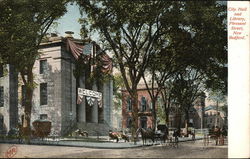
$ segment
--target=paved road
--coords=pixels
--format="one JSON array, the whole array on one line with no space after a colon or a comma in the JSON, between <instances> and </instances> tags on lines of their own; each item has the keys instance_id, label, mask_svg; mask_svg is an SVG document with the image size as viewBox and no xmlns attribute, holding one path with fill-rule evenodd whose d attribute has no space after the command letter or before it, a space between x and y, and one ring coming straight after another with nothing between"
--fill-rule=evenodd
<instances>
[{"instance_id":1,"label":"paved road","mask_svg":"<svg viewBox=\"0 0 250 159\"><path fill-rule=\"evenodd\" d=\"M154 158L227 158L227 150L228 152L227 146L216 146L212 142L208 147L204 147L202 141L194 141L184 142L180 143L178 148L174 148L167 145L146 146L142 147L123 149L103 149L89 148L77 147L55 146L50 146L28 145L20 145L16 144L17 148L17 153L12 157L33 158L39 157L44 158L67 158L71 157L78 158L147 158L145 157ZM9 147L14 146L11 144L0 144L0 157L4 157L5 152L7 151Z\"/></svg>"}]
</instances>

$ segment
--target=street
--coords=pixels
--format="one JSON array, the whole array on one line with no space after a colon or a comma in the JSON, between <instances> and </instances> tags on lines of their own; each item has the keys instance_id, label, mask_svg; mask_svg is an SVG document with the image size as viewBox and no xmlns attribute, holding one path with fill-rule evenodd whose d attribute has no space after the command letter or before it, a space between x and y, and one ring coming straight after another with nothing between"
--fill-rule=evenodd
<instances>
[{"instance_id":1,"label":"street","mask_svg":"<svg viewBox=\"0 0 250 159\"><path fill-rule=\"evenodd\" d=\"M183 142L179 143L179 147L177 148L170 147L169 145L162 145L146 146L137 148L117 149L101 149L91 148L77 147L55 146L28 145L10 144L0 144L0 153L1 153L0 157L5 157L7 150L11 147L16 146L17 148L16 152L10 157L21 158L38 158L36 157L45 158L227 158L227 154L228 150L227 145L221 146L215 146L214 142L210 143L208 147L204 147L202 140L194 141Z\"/></svg>"}]
</instances>

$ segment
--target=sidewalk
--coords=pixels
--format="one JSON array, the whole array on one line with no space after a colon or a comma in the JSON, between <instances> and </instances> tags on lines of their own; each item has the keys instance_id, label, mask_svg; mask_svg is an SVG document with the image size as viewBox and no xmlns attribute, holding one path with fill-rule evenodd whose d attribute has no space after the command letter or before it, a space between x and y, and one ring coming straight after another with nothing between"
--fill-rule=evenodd
<instances>
[{"instance_id":1,"label":"sidewalk","mask_svg":"<svg viewBox=\"0 0 250 159\"><path fill-rule=\"evenodd\" d=\"M110 141L94 142L90 142L78 140L72 141L72 139L63 138L65 139L55 140L31 140L31 145L43 145L60 146L64 146L83 147L90 148L109 149L118 149L131 148L142 147L143 145L142 141L141 140L135 144L133 143L135 142L129 142L119 141L118 143ZM179 138L179 142L193 141L192 140L192 139L187 137L183 138ZM0 143L13 143L18 144L18 141L16 140L10 140L3 142L4 141L0 141ZM147 140L147 146L152 146L152 142L151 140ZM161 143L162 142L158 141L153 144L155 145L160 145ZM196 140L198 140L202 139L202 137L196 137Z\"/></svg>"}]
</instances>

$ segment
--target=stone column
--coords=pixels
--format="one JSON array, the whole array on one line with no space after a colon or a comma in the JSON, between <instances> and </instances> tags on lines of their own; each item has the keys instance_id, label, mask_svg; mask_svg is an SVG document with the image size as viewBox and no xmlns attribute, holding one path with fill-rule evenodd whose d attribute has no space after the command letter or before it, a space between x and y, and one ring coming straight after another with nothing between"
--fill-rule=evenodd
<instances>
[{"instance_id":1,"label":"stone column","mask_svg":"<svg viewBox=\"0 0 250 159\"><path fill-rule=\"evenodd\" d=\"M81 122L86 122L86 106L85 102L86 104L85 97L86 96L83 96L81 104L79 105L78 114L78 121ZM85 80L84 82L84 77L80 77L79 81L80 83L80 88L85 88L85 83L84 85Z\"/></svg>"},{"instance_id":2,"label":"stone column","mask_svg":"<svg viewBox=\"0 0 250 159\"><path fill-rule=\"evenodd\" d=\"M104 121L107 122L108 122L108 117L109 119L108 113L109 109L108 111L109 108L108 103L108 95L107 91L108 87L107 89L107 83L105 83L107 82L103 83L103 93L102 91L103 95L102 93L103 97L103 111L104 115L103 113L104 117Z\"/></svg>"},{"instance_id":3,"label":"stone column","mask_svg":"<svg viewBox=\"0 0 250 159\"><path fill-rule=\"evenodd\" d=\"M92 117L91 121L95 123L98 123L98 105L97 101L95 101L93 106L92 107L91 111L92 115ZM93 91L97 91L97 86L95 82L93 86Z\"/></svg>"},{"instance_id":4,"label":"stone column","mask_svg":"<svg viewBox=\"0 0 250 159\"><path fill-rule=\"evenodd\" d=\"M111 113L112 107L113 103L112 105L113 100L112 102L113 94L113 84L112 80L109 81L103 84L103 99L104 115L104 119L106 122L107 123L110 125L111 125Z\"/></svg>"}]
</instances>

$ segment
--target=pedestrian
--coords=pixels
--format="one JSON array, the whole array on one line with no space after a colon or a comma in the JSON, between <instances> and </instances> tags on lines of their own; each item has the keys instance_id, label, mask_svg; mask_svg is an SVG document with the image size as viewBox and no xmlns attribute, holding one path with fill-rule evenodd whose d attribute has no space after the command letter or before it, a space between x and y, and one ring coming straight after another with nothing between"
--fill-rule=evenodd
<instances>
[{"instance_id":1,"label":"pedestrian","mask_svg":"<svg viewBox=\"0 0 250 159\"><path fill-rule=\"evenodd\" d=\"M209 135L205 133L204 136L204 146L208 146L209 144Z\"/></svg>"},{"instance_id":2,"label":"pedestrian","mask_svg":"<svg viewBox=\"0 0 250 159\"><path fill-rule=\"evenodd\" d=\"M220 129L217 125L214 130L215 140L217 146L218 144L218 143L220 136L221 132L220 134Z\"/></svg>"},{"instance_id":3,"label":"pedestrian","mask_svg":"<svg viewBox=\"0 0 250 159\"><path fill-rule=\"evenodd\" d=\"M176 146L177 148L178 146L178 139L179 131L178 130L174 130L173 136L174 138L174 143Z\"/></svg>"}]
</instances>

